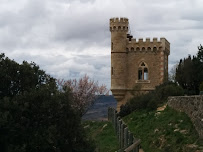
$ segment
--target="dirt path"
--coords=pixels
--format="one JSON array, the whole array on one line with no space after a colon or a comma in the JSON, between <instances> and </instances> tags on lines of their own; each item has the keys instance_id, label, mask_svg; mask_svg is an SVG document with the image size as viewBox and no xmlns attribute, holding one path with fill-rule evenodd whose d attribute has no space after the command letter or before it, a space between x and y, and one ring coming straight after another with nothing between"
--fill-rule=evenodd
<instances>
[{"instance_id":1,"label":"dirt path","mask_svg":"<svg viewBox=\"0 0 203 152\"><path fill-rule=\"evenodd\" d=\"M164 104L162 107L158 107L157 110L158 111L164 111L167 105L168 104Z\"/></svg>"}]
</instances>

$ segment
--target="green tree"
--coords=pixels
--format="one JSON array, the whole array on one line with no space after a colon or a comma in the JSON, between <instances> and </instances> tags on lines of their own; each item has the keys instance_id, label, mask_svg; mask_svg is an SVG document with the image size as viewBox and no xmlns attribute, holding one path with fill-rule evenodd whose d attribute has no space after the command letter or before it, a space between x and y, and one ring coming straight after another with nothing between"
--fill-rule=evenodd
<instances>
[{"instance_id":1,"label":"green tree","mask_svg":"<svg viewBox=\"0 0 203 152\"><path fill-rule=\"evenodd\" d=\"M80 121L80 117L71 107L69 103L71 99L69 92L61 93L53 89L54 83L48 86L44 86L39 89L34 89L29 92L27 92L23 95L16 95L13 99L5 98L0 102L0 126L1 130L4 130L5 135L1 137L1 141L4 141L8 152L53 152L82 151L85 149L92 151L94 147L91 148L86 138L81 125Z\"/></svg>"},{"instance_id":2,"label":"green tree","mask_svg":"<svg viewBox=\"0 0 203 152\"><path fill-rule=\"evenodd\" d=\"M80 116L72 107L70 103L72 102L73 98L68 90L62 92L58 91L55 79L48 75L36 65L31 63L24 62L20 65L14 61L7 58L3 55L1 55L1 70L4 69L5 78L1 75L6 84L0 83L1 92L0 105L0 148L0 152L63 152L72 151L77 152L88 151L94 151L94 142L93 142L87 138L81 125L81 120ZM15 82L16 86L12 84ZM21 73L18 75L15 73Z\"/></svg>"},{"instance_id":3,"label":"green tree","mask_svg":"<svg viewBox=\"0 0 203 152\"><path fill-rule=\"evenodd\" d=\"M199 61L203 63L203 47L200 43L200 46L198 46L198 50L199 50L197 54L197 59L198 57Z\"/></svg>"},{"instance_id":4,"label":"green tree","mask_svg":"<svg viewBox=\"0 0 203 152\"><path fill-rule=\"evenodd\" d=\"M183 60L181 59L179 63L177 69L176 67L176 72L175 81L184 89L186 94L199 94L199 86L200 84L203 80L203 47L200 45L198 48L198 50L197 55L192 58L191 57L190 55L186 58Z\"/></svg>"},{"instance_id":5,"label":"green tree","mask_svg":"<svg viewBox=\"0 0 203 152\"><path fill-rule=\"evenodd\" d=\"M9 97L14 97L15 95L25 93L23 92L28 91L33 88L37 89L44 85L49 83L50 82L55 81L54 78L51 77L44 72L46 71L41 70L38 65L37 66L34 62L30 63L23 61L23 63L21 65L5 56L4 54L0 54L0 98L2 98L6 96Z\"/></svg>"},{"instance_id":6,"label":"green tree","mask_svg":"<svg viewBox=\"0 0 203 152\"><path fill-rule=\"evenodd\" d=\"M203 81L200 85L199 90L202 91L203 91Z\"/></svg>"},{"instance_id":7,"label":"green tree","mask_svg":"<svg viewBox=\"0 0 203 152\"><path fill-rule=\"evenodd\" d=\"M188 57L183 60L181 59L179 63L178 67L176 71L176 82L178 82L181 87L182 85L183 89L191 91L195 90L194 77L195 68L194 67L194 63L190 55Z\"/></svg>"}]
</instances>

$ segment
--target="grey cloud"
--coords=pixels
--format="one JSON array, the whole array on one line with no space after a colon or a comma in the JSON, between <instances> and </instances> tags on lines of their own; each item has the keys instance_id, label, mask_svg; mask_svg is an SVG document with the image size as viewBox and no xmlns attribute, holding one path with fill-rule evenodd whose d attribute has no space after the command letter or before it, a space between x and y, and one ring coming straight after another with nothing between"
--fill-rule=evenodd
<instances>
[{"instance_id":1,"label":"grey cloud","mask_svg":"<svg viewBox=\"0 0 203 152\"><path fill-rule=\"evenodd\" d=\"M169 1L157 0L152 1L150 0L130 0L126 1L122 0L62 0L46 0L42 1L36 0L31 0L27 1L21 0L15 1L1 0L0 11L0 49L4 51L6 55L20 62L23 60L33 61L40 65L40 67L52 75L58 78L78 78L86 73L95 79L107 84L110 88L110 43L109 18L123 16L129 18L131 33L135 38L148 37L166 37L171 44L171 54L169 58L170 68L181 58L185 57L189 54L194 55L197 51L196 47L203 41L202 10L202 0L173 0Z\"/></svg>"},{"instance_id":2,"label":"grey cloud","mask_svg":"<svg viewBox=\"0 0 203 152\"><path fill-rule=\"evenodd\" d=\"M18 47L22 49L26 47L30 48L32 46L28 44L31 42L34 43L39 36L43 32L41 28L43 28L44 20L48 15L48 12L43 2L39 1L30 0L25 3L20 3L22 8L17 11L12 12L10 11L3 11L5 12L0 11L0 26L1 40L0 44L2 45L0 46L10 50L18 48ZM40 30L35 30L38 29ZM35 33L38 32L40 33Z\"/></svg>"},{"instance_id":3,"label":"grey cloud","mask_svg":"<svg viewBox=\"0 0 203 152\"><path fill-rule=\"evenodd\" d=\"M24 54L18 54L13 53L11 56L12 59L14 59L20 63L24 60L28 61L29 62L33 61L39 65L41 69L45 70L47 73L54 77L61 79L65 79L65 80L77 78L77 79L87 74L94 80L99 80L101 84L102 83L107 84L109 88L110 86L110 55L98 56L97 57L90 55L74 55L71 57L66 57L62 55L51 55L47 56L33 55L22 53ZM23 55L23 60L22 58Z\"/></svg>"}]
</instances>

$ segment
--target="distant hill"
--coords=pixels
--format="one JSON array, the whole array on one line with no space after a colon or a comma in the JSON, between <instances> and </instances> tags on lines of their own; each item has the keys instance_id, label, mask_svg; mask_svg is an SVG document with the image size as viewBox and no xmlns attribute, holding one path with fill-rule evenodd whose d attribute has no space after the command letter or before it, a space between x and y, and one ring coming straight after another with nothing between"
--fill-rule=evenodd
<instances>
[{"instance_id":1,"label":"distant hill","mask_svg":"<svg viewBox=\"0 0 203 152\"><path fill-rule=\"evenodd\" d=\"M113 96L111 95L107 96L103 95L101 95L95 102L94 104L82 118L84 120L107 120L108 107L112 107L116 108L117 104L117 103Z\"/></svg>"}]
</instances>

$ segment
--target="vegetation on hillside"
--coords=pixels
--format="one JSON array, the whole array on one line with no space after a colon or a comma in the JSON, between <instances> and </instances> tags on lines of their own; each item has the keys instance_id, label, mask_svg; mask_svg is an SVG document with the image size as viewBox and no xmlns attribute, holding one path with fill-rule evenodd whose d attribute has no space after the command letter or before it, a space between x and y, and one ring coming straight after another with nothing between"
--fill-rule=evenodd
<instances>
[{"instance_id":1,"label":"vegetation on hillside","mask_svg":"<svg viewBox=\"0 0 203 152\"><path fill-rule=\"evenodd\" d=\"M203 91L203 81L200 85L199 90L202 91Z\"/></svg>"},{"instance_id":2,"label":"vegetation on hillside","mask_svg":"<svg viewBox=\"0 0 203 152\"><path fill-rule=\"evenodd\" d=\"M133 96L126 104L121 106L119 115L123 117L123 118L134 135L142 140L142 146L144 151L151 152L181 152L194 152L197 150L203 151L203 140L199 139L199 137L192 123L188 117L185 113L178 112L168 107L162 112L157 112L156 109L167 102L168 96L180 96L185 94L192 95L199 94L199 91L203 91L203 46L199 45L197 55L192 57L190 55L186 58L180 60L179 64L177 66L173 82L168 82L157 86L155 90L146 94L139 94L139 92L136 92L137 87L139 91L139 86L135 86L135 91L133 94Z\"/></svg>"},{"instance_id":3,"label":"vegetation on hillside","mask_svg":"<svg viewBox=\"0 0 203 152\"><path fill-rule=\"evenodd\" d=\"M21 64L7 58L4 54L0 54L0 144L1 152L52 152L64 152L68 151L81 152L91 152L96 150L101 151L114 151L118 149L118 142L111 124L107 122L84 122L82 127L81 121L81 117L92 103L93 98L89 99L91 93L95 95L95 91L87 93L94 85L87 85L94 83L86 78L82 83L77 85L83 87L83 91L79 91L75 80L68 82L68 86L59 89L55 79L49 75L33 62L29 63L25 61ZM198 135L189 119L185 114L177 112L169 108L162 112L156 112L155 109L166 102L167 96L177 96L185 94L198 94L203 87L203 47L200 45L196 56L191 57L190 55L186 58L180 61L177 67L175 75L175 81L165 83L157 87L155 91L143 95L135 96L127 102L127 104L121 106L120 114L124 119L128 125L131 131L135 133L136 137L141 138L143 149L148 152L171 151L175 152L181 151L190 152L198 149L202 150L203 142L198 139ZM99 89L92 88L98 91L100 95L102 88L104 92L107 88L103 86ZM84 97L79 93L87 91ZM78 102L79 108L73 104Z\"/></svg>"},{"instance_id":4,"label":"vegetation on hillside","mask_svg":"<svg viewBox=\"0 0 203 152\"><path fill-rule=\"evenodd\" d=\"M176 69L175 78L175 82L177 82L184 90L185 94L191 95L194 94L199 94L200 85L203 81L203 47L201 44L198 48L198 51L196 56L191 57L191 55L188 55L188 57L183 59L180 59L180 61Z\"/></svg>"},{"instance_id":5,"label":"vegetation on hillside","mask_svg":"<svg viewBox=\"0 0 203 152\"><path fill-rule=\"evenodd\" d=\"M0 54L0 127L0 152L65 152L69 151L82 152L89 152L94 151L95 147L91 139L87 138L81 123L81 118L78 112L72 108L71 103L74 101L70 90L59 91L56 84L55 79L48 75L34 63L29 63L25 61L21 64L7 58L4 54Z\"/></svg>"},{"instance_id":6,"label":"vegetation on hillside","mask_svg":"<svg viewBox=\"0 0 203 152\"><path fill-rule=\"evenodd\" d=\"M39 89L44 86L48 84L55 83L55 79L52 77L46 74L45 71L41 70L38 65L37 66L34 62L28 63L27 61L23 61L23 63L19 64L13 60L10 59L3 54L0 54L0 100L4 97L8 97L12 98L16 95L20 95L31 91L31 89Z\"/></svg>"},{"instance_id":7,"label":"vegetation on hillside","mask_svg":"<svg viewBox=\"0 0 203 152\"><path fill-rule=\"evenodd\" d=\"M85 129L88 134L89 138L90 138L94 139L96 146L96 151L103 152L114 152L118 150L119 148L118 140L114 130L113 126L110 122L104 121L85 121L84 120L83 125Z\"/></svg>"},{"instance_id":8,"label":"vegetation on hillside","mask_svg":"<svg viewBox=\"0 0 203 152\"><path fill-rule=\"evenodd\" d=\"M145 109L149 110L153 110L165 103L168 96L179 96L184 94L183 89L175 83L171 82L167 82L167 83L162 84L159 86L157 86L155 90L146 94L138 95L136 95L132 98L124 105L121 106L119 115L122 116L122 117L127 115L136 110Z\"/></svg>"},{"instance_id":9,"label":"vegetation on hillside","mask_svg":"<svg viewBox=\"0 0 203 152\"><path fill-rule=\"evenodd\" d=\"M200 140L196 131L192 123L185 113L181 113L174 110L168 107L163 111L161 112L154 111L140 110L134 112L123 118L123 119L127 124L130 130L130 131L134 133L135 137L140 138L142 142L141 145L144 151L149 152L193 152L199 149L203 151L203 141Z\"/></svg>"}]
</instances>

